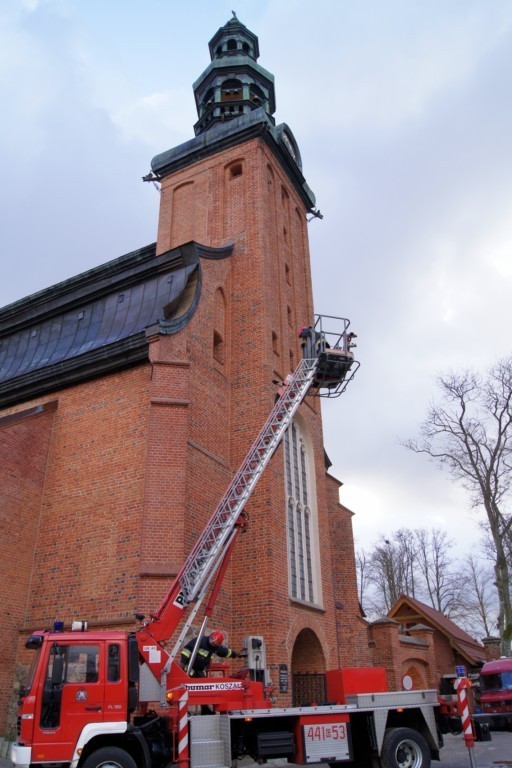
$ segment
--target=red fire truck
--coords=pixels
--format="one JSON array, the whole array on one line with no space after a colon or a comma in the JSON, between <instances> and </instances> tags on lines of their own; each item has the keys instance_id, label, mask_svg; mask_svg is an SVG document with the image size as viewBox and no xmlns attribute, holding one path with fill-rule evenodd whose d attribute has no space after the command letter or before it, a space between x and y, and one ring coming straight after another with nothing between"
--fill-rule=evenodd
<instances>
[{"instance_id":1,"label":"red fire truck","mask_svg":"<svg viewBox=\"0 0 512 768\"><path fill-rule=\"evenodd\" d=\"M286 380L268 419L162 603L152 617L137 616L140 625L131 632L87 630L86 622L74 622L70 632L58 625L51 631L34 632L25 645L35 653L30 673L19 693L18 736L10 754L16 768L67 766L75 768L160 768L174 762L182 768L227 768L246 755L259 762L280 757L297 764L321 763L371 766L378 760L383 768L429 768L431 758L438 759L442 739L436 714L438 706L436 690L388 692L383 668L334 669L326 673L327 700L307 707L275 708L266 667L264 637L246 637L247 674L214 676L199 679L188 676L176 659L201 605L206 600L198 641L204 635L238 533L247 526L243 507L283 436L301 402L308 393L335 397L343 392L358 366L353 357L353 334L348 333L349 320L319 316L312 327L300 330L305 357ZM170 653L163 643L179 634ZM191 713L206 707L213 713L208 716ZM341 324L334 333L330 328L334 322Z\"/></svg>"},{"instance_id":2,"label":"red fire truck","mask_svg":"<svg viewBox=\"0 0 512 768\"><path fill-rule=\"evenodd\" d=\"M475 713L474 718L476 722L486 723L492 727L512 729L512 657L502 657L501 658L484 664L480 673L480 702L481 712Z\"/></svg>"}]
</instances>

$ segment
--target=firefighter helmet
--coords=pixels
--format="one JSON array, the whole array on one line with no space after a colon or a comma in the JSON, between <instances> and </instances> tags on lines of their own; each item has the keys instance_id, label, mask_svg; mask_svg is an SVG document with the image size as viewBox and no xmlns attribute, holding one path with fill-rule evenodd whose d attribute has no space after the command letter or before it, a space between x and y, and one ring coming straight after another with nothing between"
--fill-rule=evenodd
<instances>
[{"instance_id":1,"label":"firefighter helmet","mask_svg":"<svg viewBox=\"0 0 512 768\"><path fill-rule=\"evenodd\" d=\"M215 647L222 645L222 644L224 640L224 636L223 632L219 631L215 631L210 634L209 639L210 645L214 646Z\"/></svg>"}]
</instances>

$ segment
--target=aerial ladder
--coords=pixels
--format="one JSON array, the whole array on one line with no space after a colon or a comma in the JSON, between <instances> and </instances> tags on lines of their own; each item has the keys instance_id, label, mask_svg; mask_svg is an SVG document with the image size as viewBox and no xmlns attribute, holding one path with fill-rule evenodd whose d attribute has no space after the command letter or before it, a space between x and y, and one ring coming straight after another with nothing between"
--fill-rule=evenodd
<instances>
[{"instance_id":1,"label":"aerial ladder","mask_svg":"<svg viewBox=\"0 0 512 768\"><path fill-rule=\"evenodd\" d=\"M215 578L198 636L197 648L215 604L237 535L246 527L245 505L293 419L298 408L308 393L319 396L337 397L344 391L359 365L354 359L353 351L355 334L349 332L349 319L317 315L314 325L300 329L304 356L293 373L288 375L279 389L274 407L220 502L190 553L159 608L148 621L141 617L142 625L137 634L139 651L146 664L160 683L162 702L166 696L167 676L208 591ZM192 606L170 654L160 643L172 636L181 622L185 610ZM337 324L337 331L330 330L329 322ZM188 665L193 665L196 648Z\"/></svg>"},{"instance_id":2,"label":"aerial ladder","mask_svg":"<svg viewBox=\"0 0 512 768\"><path fill-rule=\"evenodd\" d=\"M189 664L191 668L201 638L205 631L207 622L213 610L237 535L246 525L244 508L262 474L276 450L300 405L308 393L319 396L337 397L344 391L359 365L354 359L353 352L355 334L348 332L349 323L348 319L325 316L316 316L314 325L300 329L304 356L293 373L288 375L279 389L273 409L216 509L190 553L161 605L148 622L141 616L142 625L137 634L139 651L146 664L160 684L160 697L163 704L168 688L167 677L208 590L215 578L196 643ZM160 643L172 637L181 621L185 610L193 605L170 654ZM337 331L331 331L330 322L338 324Z\"/></svg>"}]
</instances>

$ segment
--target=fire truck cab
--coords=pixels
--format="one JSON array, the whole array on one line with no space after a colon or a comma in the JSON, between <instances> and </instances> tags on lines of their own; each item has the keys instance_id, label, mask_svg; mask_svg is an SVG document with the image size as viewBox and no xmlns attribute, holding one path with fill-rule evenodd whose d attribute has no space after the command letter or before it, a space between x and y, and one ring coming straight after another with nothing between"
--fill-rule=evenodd
<instances>
[{"instance_id":1,"label":"fire truck cab","mask_svg":"<svg viewBox=\"0 0 512 768\"><path fill-rule=\"evenodd\" d=\"M475 722L487 723L491 727L512 729L512 657L503 657L497 660L484 663L480 673L480 700L481 712L474 715Z\"/></svg>"}]
</instances>

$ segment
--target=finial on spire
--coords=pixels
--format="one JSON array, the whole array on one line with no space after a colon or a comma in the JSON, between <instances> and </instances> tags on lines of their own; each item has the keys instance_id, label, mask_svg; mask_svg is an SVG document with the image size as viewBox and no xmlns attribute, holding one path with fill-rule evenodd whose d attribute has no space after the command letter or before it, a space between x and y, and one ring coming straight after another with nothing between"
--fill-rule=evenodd
<instances>
[{"instance_id":1,"label":"finial on spire","mask_svg":"<svg viewBox=\"0 0 512 768\"><path fill-rule=\"evenodd\" d=\"M236 13L233 9L232 11L233 19L238 21Z\"/></svg>"}]
</instances>

